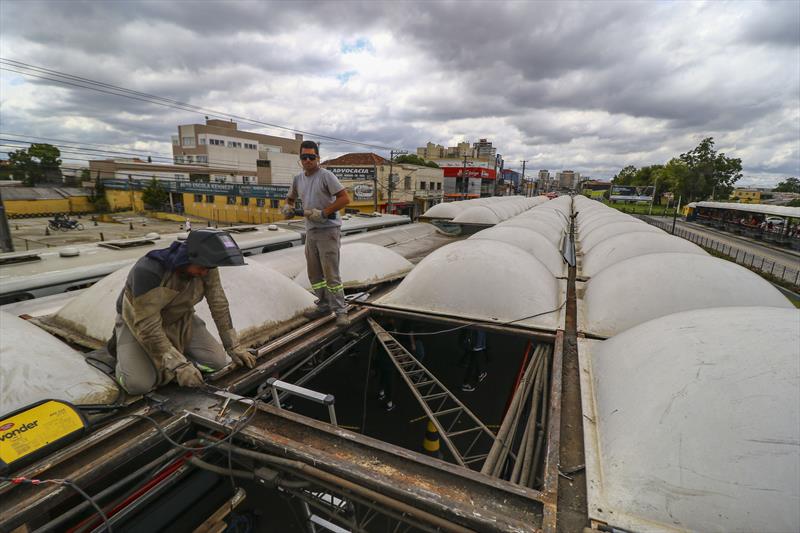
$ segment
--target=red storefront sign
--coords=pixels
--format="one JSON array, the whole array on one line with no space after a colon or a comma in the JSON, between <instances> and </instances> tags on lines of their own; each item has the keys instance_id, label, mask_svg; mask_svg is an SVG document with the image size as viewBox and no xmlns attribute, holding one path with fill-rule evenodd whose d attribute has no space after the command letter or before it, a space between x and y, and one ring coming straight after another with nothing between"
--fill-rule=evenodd
<instances>
[{"instance_id":1,"label":"red storefront sign","mask_svg":"<svg viewBox=\"0 0 800 533\"><path fill-rule=\"evenodd\" d=\"M496 179L496 170L478 167L466 167L466 176L469 178ZM443 167L443 177L454 177L458 178L462 177L463 167Z\"/></svg>"}]
</instances>

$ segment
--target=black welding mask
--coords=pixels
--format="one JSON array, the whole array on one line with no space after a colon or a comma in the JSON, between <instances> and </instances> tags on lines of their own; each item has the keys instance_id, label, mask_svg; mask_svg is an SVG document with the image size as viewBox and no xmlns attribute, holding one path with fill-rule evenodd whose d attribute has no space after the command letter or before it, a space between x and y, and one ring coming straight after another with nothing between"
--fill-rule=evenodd
<instances>
[{"instance_id":1,"label":"black welding mask","mask_svg":"<svg viewBox=\"0 0 800 533\"><path fill-rule=\"evenodd\" d=\"M188 258L190 263L209 268L228 266L240 266L245 264L243 256L238 246L231 236L225 231L205 228L191 231L186 240Z\"/></svg>"}]
</instances>

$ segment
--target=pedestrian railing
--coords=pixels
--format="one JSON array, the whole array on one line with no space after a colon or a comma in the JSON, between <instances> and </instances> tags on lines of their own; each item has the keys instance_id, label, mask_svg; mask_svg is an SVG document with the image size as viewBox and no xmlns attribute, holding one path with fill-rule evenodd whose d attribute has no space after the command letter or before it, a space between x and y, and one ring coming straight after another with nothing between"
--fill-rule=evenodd
<instances>
[{"instance_id":1,"label":"pedestrian railing","mask_svg":"<svg viewBox=\"0 0 800 533\"><path fill-rule=\"evenodd\" d=\"M769 275L790 284L797 286L800 281L800 258L796 261L794 267L788 265L760 255L749 252L743 249L714 239L706 235L684 228L675 227L673 234L692 242L703 248L728 257L738 264ZM642 220L669 233L673 233L673 221L646 216L641 216Z\"/></svg>"}]
</instances>

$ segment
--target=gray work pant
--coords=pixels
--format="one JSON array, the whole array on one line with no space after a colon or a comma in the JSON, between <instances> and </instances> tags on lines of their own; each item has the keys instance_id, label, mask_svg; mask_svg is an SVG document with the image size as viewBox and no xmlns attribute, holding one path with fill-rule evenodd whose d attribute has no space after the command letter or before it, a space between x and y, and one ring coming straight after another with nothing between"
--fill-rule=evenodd
<instances>
[{"instance_id":1,"label":"gray work pant","mask_svg":"<svg viewBox=\"0 0 800 533\"><path fill-rule=\"evenodd\" d=\"M307 264L307 271L312 290L317 297L317 304L319 308L326 311L331 310L337 313L346 313L346 304L339 270L340 256L340 242L341 232L339 227L309 229L306 234L305 252Z\"/></svg>"},{"instance_id":2,"label":"gray work pant","mask_svg":"<svg viewBox=\"0 0 800 533\"><path fill-rule=\"evenodd\" d=\"M116 367L116 376L119 383L129 394L134 395L146 394L155 388L158 383L158 373L151 359L118 314L115 326L117 362ZM227 361L227 355L221 344L213 338L206 328L204 321L195 315L192 319L192 335L184 355L195 362L202 371L213 371L224 367Z\"/></svg>"}]
</instances>

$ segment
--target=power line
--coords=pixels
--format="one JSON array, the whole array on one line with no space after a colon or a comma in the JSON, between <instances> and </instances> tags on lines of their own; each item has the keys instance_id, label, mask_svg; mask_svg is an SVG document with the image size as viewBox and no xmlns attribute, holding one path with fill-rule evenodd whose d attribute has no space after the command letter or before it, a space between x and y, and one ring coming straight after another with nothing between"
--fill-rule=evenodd
<instances>
[{"instance_id":1,"label":"power line","mask_svg":"<svg viewBox=\"0 0 800 533\"><path fill-rule=\"evenodd\" d=\"M109 157L118 156L141 157L145 156L179 166L191 166L203 170L229 170L255 172L251 167L239 165L239 161L230 159L213 158L213 162L209 161L195 164L195 162L175 163L175 156L168 156L164 153L130 149L131 153L115 150L88 148L92 146L109 146L115 149L114 145L91 143L83 143L79 141L74 141L4 132L0 132L0 134L23 137L30 139L45 141L58 141L71 144L47 143L59 148L74 149L91 152L99 152L96 154L87 152L86 156ZM0 141L31 144L33 141L0 138ZM237 163L233 165L224 162Z\"/></svg>"},{"instance_id":2,"label":"power line","mask_svg":"<svg viewBox=\"0 0 800 533\"><path fill-rule=\"evenodd\" d=\"M112 158L119 156L123 156L144 157L140 154L134 154L109 150L105 150L60 144L52 144L50 145L59 148L60 152L82 155L87 155L87 161L89 156ZM244 171L255 172L255 169L238 165L229 165L222 163L201 163L197 166L192 163L175 163L173 158L169 158L164 156L148 156L152 159L162 160L159 164L167 162L174 166L190 166L202 170L213 170ZM23 144L31 145L31 142L11 139L6 139L0 138L0 142L3 141L19 144L2 144L6 147L19 148L24 148Z\"/></svg>"},{"instance_id":3,"label":"power line","mask_svg":"<svg viewBox=\"0 0 800 533\"><path fill-rule=\"evenodd\" d=\"M46 80L99 92L172 108L230 119L234 119L247 123L310 136L331 141L374 148L380 150L391 151L392 147L388 147L311 132L223 112L147 93L54 70L10 59L0 57L0 63L5 64L0 69Z\"/></svg>"}]
</instances>

